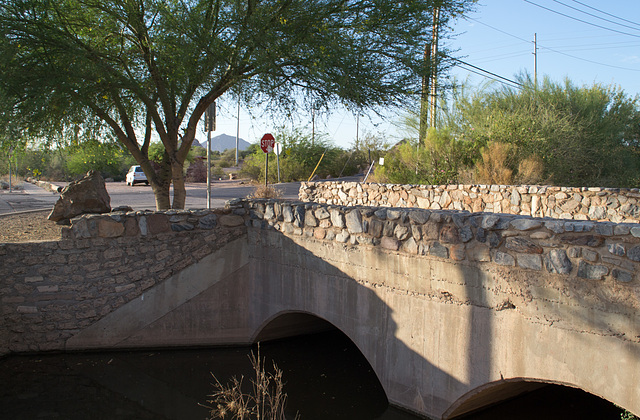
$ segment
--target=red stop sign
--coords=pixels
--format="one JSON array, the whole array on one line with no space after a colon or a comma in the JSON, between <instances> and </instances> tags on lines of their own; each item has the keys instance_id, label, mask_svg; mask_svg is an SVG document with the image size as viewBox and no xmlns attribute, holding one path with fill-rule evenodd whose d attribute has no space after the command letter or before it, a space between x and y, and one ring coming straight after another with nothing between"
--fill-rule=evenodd
<instances>
[{"instance_id":1,"label":"red stop sign","mask_svg":"<svg viewBox=\"0 0 640 420\"><path fill-rule=\"evenodd\" d=\"M260 146L263 151L263 152L268 153L272 152L275 144L275 139L273 135L269 133L266 133L262 138L260 144Z\"/></svg>"}]
</instances>

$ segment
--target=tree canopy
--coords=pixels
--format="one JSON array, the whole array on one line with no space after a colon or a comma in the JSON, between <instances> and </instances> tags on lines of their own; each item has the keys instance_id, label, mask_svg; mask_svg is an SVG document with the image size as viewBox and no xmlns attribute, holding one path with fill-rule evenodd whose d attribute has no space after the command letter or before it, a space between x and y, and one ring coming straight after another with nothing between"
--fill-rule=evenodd
<instances>
[{"instance_id":1,"label":"tree canopy","mask_svg":"<svg viewBox=\"0 0 640 420\"><path fill-rule=\"evenodd\" d=\"M144 170L154 190L158 209L183 208L185 201L183 165L195 135L198 122L209 105L226 92L231 91L247 100L273 102L279 109L296 107L300 99L319 107L339 102L350 108L373 108L401 104L420 90L421 77L429 71L422 59L424 46L429 42L433 7L440 7L441 16L451 17L465 12L476 0L44 0L0 0L0 95L9 99L2 117L18 122L22 131L37 136L58 136L70 132L109 135L124 145ZM165 148L160 170L153 171L148 154L151 138L157 136ZM174 184L174 200L170 202L169 189Z\"/></svg>"}]
</instances>

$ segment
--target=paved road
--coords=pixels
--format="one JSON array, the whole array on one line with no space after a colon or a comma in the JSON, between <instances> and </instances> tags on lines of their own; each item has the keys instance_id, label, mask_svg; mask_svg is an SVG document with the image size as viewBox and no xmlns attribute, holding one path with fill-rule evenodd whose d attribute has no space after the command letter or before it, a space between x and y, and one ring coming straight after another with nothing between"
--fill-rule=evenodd
<instances>
[{"instance_id":1,"label":"paved road","mask_svg":"<svg viewBox=\"0 0 640 420\"><path fill-rule=\"evenodd\" d=\"M17 192L0 191L0 214L37 210L51 209L59 197L58 193L49 192L32 184L25 182L21 185L25 190ZM130 206L135 210L156 209L154 196L150 186L138 185L131 187L123 183L106 183L107 190L111 198L111 207ZM225 202L231 199L245 197L254 191L255 187L251 185L241 183L241 181L215 181L211 186L212 197L211 204L212 208L224 207ZM206 208L206 184L187 184L187 190L186 209ZM284 190L283 198L292 199L297 199L300 183L288 183L278 184L275 186Z\"/></svg>"}]
</instances>

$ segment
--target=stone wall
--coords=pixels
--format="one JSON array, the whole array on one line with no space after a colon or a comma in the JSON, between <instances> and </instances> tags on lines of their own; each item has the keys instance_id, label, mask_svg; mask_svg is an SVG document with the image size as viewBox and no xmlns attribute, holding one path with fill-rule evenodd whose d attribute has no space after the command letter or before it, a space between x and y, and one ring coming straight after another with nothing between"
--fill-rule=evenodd
<instances>
[{"instance_id":1,"label":"stone wall","mask_svg":"<svg viewBox=\"0 0 640 420\"><path fill-rule=\"evenodd\" d=\"M167 212L145 212L113 213L106 215L86 215L73 219L71 227L64 228L62 242L12 243L0 244L0 303L2 322L0 329L0 355L11 352L33 352L51 350L63 350L67 339L186 267L200 260L222 246L245 233L244 218L229 211L208 211L182 212L171 211Z\"/></svg>"},{"instance_id":2,"label":"stone wall","mask_svg":"<svg viewBox=\"0 0 640 420\"><path fill-rule=\"evenodd\" d=\"M300 200L333 205L352 206L360 205L388 207L411 207L429 209L465 210L471 212L487 212L573 220L588 220L611 221L618 223L638 223L640 219L640 189L582 188L542 186L468 185L447 185L439 186L348 183L331 181L302 183L300 190Z\"/></svg>"},{"instance_id":3,"label":"stone wall","mask_svg":"<svg viewBox=\"0 0 640 420\"><path fill-rule=\"evenodd\" d=\"M479 267L494 266L516 271L535 279L537 272L545 276L559 275L565 279L563 285L551 285L558 300L568 293L589 295L589 303L606 311L619 307L615 315L636 317L640 304L640 225L603 222L538 219L525 216L473 213L454 211L373 207L345 207L314 203L295 203L273 200L236 200L226 210L113 213L108 215L86 215L73 219L70 227L64 228L62 241L0 245L0 283L2 322L0 330L0 353L53 350L62 350L67 339L116 309L233 240L244 236L248 226L253 231L268 230L280 232L289 237L301 237L348 246L368 247L373 254L379 250ZM625 321L627 338L637 340L640 335L633 323ZM541 294L550 292L540 286ZM546 296L543 301L554 302Z\"/></svg>"},{"instance_id":4,"label":"stone wall","mask_svg":"<svg viewBox=\"0 0 640 420\"><path fill-rule=\"evenodd\" d=\"M640 291L638 276L640 265L640 225L603 222L537 219L531 217L500 214L482 214L452 211L371 207L340 207L313 203L293 204L255 200L247 203L254 227L272 228L287 234L300 235L347 244L379 247L388 250L467 262L492 262L499 265L566 275L579 279L603 281L607 284L632 287L635 294Z\"/></svg>"}]
</instances>

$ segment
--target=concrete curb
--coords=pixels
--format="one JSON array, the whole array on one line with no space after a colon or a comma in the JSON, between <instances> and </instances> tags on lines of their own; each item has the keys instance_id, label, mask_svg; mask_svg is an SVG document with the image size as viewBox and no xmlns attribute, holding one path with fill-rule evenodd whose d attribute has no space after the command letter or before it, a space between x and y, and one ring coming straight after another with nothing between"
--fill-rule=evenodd
<instances>
[{"instance_id":1,"label":"concrete curb","mask_svg":"<svg viewBox=\"0 0 640 420\"><path fill-rule=\"evenodd\" d=\"M2 213L0 214L0 218L2 218L8 216L12 216L24 214L34 213L39 212L46 211L50 212L51 210L50 206L49 206L38 209L34 209L18 211L7 213Z\"/></svg>"},{"instance_id":2,"label":"concrete curb","mask_svg":"<svg viewBox=\"0 0 640 420\"><path fill-rule=\"evenodd\" d=\"M27 176L26 181L31 183L44 189L48 191L60 193L64 187L56 185L52 183L44 181L41 181Z\"/></svg>"}]
</instances>

